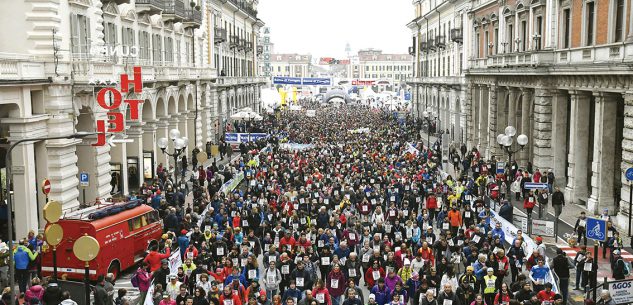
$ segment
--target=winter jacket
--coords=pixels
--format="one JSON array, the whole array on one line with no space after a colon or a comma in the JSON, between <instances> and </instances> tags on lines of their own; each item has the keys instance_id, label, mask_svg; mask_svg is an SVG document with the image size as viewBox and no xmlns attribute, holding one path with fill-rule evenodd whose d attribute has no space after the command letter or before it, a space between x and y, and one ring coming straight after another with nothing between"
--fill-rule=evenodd
<instances>
[{"instance_id":1,"label":"winter jacket","mask_svg":"<svg viewBox=\"0 0 633 305\"><path fill-rule=\"evenodd\" d=\"M148 255L145 257L144 261L148 263L150 267L151 272L153 272L157 270L161 267L161 260L164 259L169 258L171 250L167 246L165 255L156 251L150 251Z\"/></svg>"},{"instance_id":2,"label":"winter jacket","mask_svg":"<svg viewBox=\"0 0 633 305\"><path fill-rule=\"evenodd\" d=\"M40 285L35 285L33 286L32 286L26 291L25 296L25 304L29 305L32 298L36 298L41 301L43 298L44 292L45 292L44 288Z\"/></svg>"},{"instance_id":3,"label":"winter jacket","mask_svg":"<svg viewBox=\"0 0 633 305\"><path fill-rule=\"evenodd\" d=\"M375 299L376 303L380 305L384 305L390 302L391 298L391 295L389 290L386 286L385 284L381 290L379 286L380 285L376 285L371 289L370 293L375 295Z\"/></svg>"},{"instance_id":4,"label":"winter jacket","mask_svg":"<svg viewBox=\"0 0 633 305\"><path fill-rule=\"evenodd\" d=\"M62 298L62 291L60 287L59 287L57 283L49 283L49 284L44 293L42 298L43 304L48 305L55 305L60 303Z\"/></svg>"},{"instance_id":5,"label":"winter jacket","mask_svg":"<svg viewBox=\"0 0 633 305\"><path fill-rule=\"evenodd\" d=\"M15 269L21 270L25 270L28 269L29 262L35 260L38 254L37 252L33 253L31 250L26 247L22 245L20 245L14 250L13 254L14 252Z\"/></svg>"},{"instance_id":6,"label":"winter jacket","mask_svg":"<svg viewBox=\"0 0 633 305\"><path fill-rule=\"evenodd\" d=\"M327 279L327 288L331 296L336 297L342 296L344 294L346 286L346 278L344 273L339 269L338 273L333 270L328 274Z\"/></svg>"}]
</instances>

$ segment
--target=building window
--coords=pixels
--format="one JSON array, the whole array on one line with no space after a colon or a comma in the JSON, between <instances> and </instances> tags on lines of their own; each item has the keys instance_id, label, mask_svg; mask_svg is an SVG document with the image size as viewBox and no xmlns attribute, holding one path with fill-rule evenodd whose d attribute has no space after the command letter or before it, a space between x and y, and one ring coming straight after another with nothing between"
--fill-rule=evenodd
<instances>
[{"instance_id":1,"label":"building window","mask_svg":"<svg viewBox=\"0 0 633 305\"><path fill-rule=\"evenodd\" d=\"M484 47L484 51L485 57L488 57L490 55L490 51L488 51L492 49L489 46L490 42L489 33L490 32L486 31L484 33L484 43L485 41Z\"/></svg>"},{"instance_id":2,"label":"building window","mask_svg":"<svg viewBox=\"0 0 633 305\"><path fill-rule=\"evenodd\" d=\"M520 45L521 43L521 47L520 51L526 51L527 47L527 41L528 35L527 30L528 32L527 21L525 20L524 19L521 23L521 40Z\"/></svg>"},{"instance_id":3,"label":"building window","mask_svg":"<svg viewBox=\"0 0 633 305\"><path fill-rule=\"evenodd\" d=\"M161 36L158 34L154 34L153 37L152 43L153 55L153 59L154 65L156 65L160 66L162 63L162 47Z\"/></svg>"},{"instance_id":4,"label":"building window","mask_svg":"<svg viewBox=\"0 0 633 305\"><path fill-rule=\"evenodd\" d=\"M594 43L594 30L595 8L595 3L593 2L588 2L586 5L586 45L593 45Z\"/></svg>"},{"instance_id":5,"label":"building window","mask_svg":"<svg viewBox=\"0 0 633 305\"><path fill-rule=\"evenodd\" d=\"M480 33L477 33L476 36L476 57L479 58L481 54L480 53L480 43L481 45L480 37Z\"/></svg>"},{"instance_id":6,"label":"building window","mask_svg":"<svg viewBox=\"0 0 633 305\"><path fill-rule=\"evenodd\" d=\"M542 21L543 17L541 16L537 16L536 19L536 36L534 37L535 39L535 48L536 50L540 50L542 47L542 43L541 43L543 38L542 27Z\"/></svg>"},{"instance_id":7,"label":"building window","mask_svg":"<svg viewBox=\"0 0 633 305\"><path fill-rule=\"evenodd\" d=\"M571 10L568 8L563 10L563 22L562 27L563 25L563 39L562 43L564 48L570 48L570 39L571 19Z\"/></svg>"},{"instance_id":8,"label":"building window","mask_svg":"<svg viewBox=\"0 0 633 305\"><path fill-rule=\"evenodd\" d=\"M621 42L623 38L624 26L624 11L625 13L624 6L624 0L615 0L615 16L614 33L615 37L614 41L617 42Z\"/></svg>"},{"instance_id":9,"label":"building window","mask_svg":"<svg viewBox=\"0 0 633 305\"><path fill-rule=\"evenodd\" d=\"M149 33L142 30L139 34L139 44L140 48L139 52L140 58L143 64L146 64L150 57L150 44Z\"/></svg>"},{"instance_id":10,"label":"building window","mask_svg":"<svg viewBox=\"0 0 633 305\"><path fill-rule=\"evenodd\" d=\"M508 39L506 42L510 47L509 53L513 51L514 41L514 29L513 24L509 23L508 26L507 31L508 29L507 38ZM504 47L504 53L505 51L505 45Z\"/></svg>"},{"instance_id":11,"label":"building window","mask_svg":"<svg viewBox=\"0 0 633 305\"><path fill-rule=\"evenodd\" d=\"M116 47L117 43L117 36L116 25L113 23L106 23L104 29L105 34L104 32L105 45L106 47L114 49ZM117 61L116 57L116 53L115 53L112 59L113 63Z\"/></svg>"},{"instance_id":12,"label":"building window","mask_svg":"<svg viewBox=\"0 0 633 305\"><path fill-rule=\"evenodd\" d=\"M165 62L170 63L174 62L173 61L173 42L172 38L168 37L165 37L164 40L164 44L165 54L164 58Z\"/></svg>"},{"instance_id":13,"label":"building window","mask_svg":"<svg viewBox=\"0 0 633 305\"><path fill-rule=\"evenodd\" d=\"M493 54L497 54L498 52L498 47L499 43L498 38L499 30L500 29L496 28L494 30L494 38Z\"/></svg>"},{"instance_id":14,"label":"building window","mask_svg":"<svg viewBox=\"0 0 633 305\"><path fill-rule=\"evenodd\" d=\"M88 59L90 43L90 35L89 18L85 16L77 14L71 14L71 39L72 51L75 55L74 57L82 60L86 60Z\"/></svg>"}]
</instances>

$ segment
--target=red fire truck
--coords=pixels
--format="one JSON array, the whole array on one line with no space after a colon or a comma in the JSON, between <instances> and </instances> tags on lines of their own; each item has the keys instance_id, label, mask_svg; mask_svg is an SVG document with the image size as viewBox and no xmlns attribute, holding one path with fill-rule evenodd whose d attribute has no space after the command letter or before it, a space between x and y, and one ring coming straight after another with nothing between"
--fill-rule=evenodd
<instances>
[{"instance_id":1,"label":"red fire truck","mask_svg":"<svg viewBox=\"0 0 633 305\"><path fill-rule=\"evenodd\" d=\"M85 263L77 259L73 253L73 244L80 237L86 234L97 239L100 246L99 254L89 265L90 280L96 280L98 276L113 273L117 278L121 271L131 267L138 261L143 259L145 252L153 245L157 245L162 233L162 222L157 212L151 207L143 204L139 201L126 202L109 204L102 204L66 214L57 222L63 229L63 239L56 249L58 278L83 280ZM46 276L53 274L53 253L50 247L42 254L42 273Z\"/></svg>"}]
</instances>

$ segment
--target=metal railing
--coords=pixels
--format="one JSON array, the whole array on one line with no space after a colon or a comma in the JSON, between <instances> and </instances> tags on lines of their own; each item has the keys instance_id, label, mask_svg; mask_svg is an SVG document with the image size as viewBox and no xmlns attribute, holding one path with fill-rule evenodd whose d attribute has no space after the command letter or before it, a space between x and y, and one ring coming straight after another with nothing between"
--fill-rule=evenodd
<instances>
[{"instance_id":1,"label":"metal railing","mask_svg":"<svg viewBox=\"0 0 633 305\"><path fill-rule=\"evenodd\" d=\"M185 18L185 7L184 3L180 0L165 0L164 9L163 14L168 15L175 15L176 17Z\"/></svg>"},{"instance_id":2,"label":"metal railing","mask_svg":"<svg viewBox=\"0 0 633 305\"><path fill-rule=\"evenodd\" d=\"M226 29L220 28L215 28L214 31L214 42L217 43L221 43L227 41L227 33Z\"/></svg>"}]
</instances>

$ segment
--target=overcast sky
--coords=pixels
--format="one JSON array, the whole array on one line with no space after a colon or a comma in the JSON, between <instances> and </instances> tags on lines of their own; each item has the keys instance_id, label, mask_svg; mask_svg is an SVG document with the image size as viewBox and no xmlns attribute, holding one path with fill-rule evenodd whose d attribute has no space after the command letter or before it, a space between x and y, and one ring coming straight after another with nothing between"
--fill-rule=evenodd
<instances>
[{"instance_id":1,"label":"overcast sky","mask_svg":"<svg viewBox=\"0 0 633 305\"><path fill-rule=\"evenodd\" d=\"M387 53L407 53L407 49L411 42L411 34L406 24L413 19L414 12L411 0L259 0L258 11L258 16L271 30L271 40L274 44L274 53L309 53L316 57L345 57L345 45L349 41L353 55L358 49L370 47L380 49Z\"/></svg>"}]
</instances>

